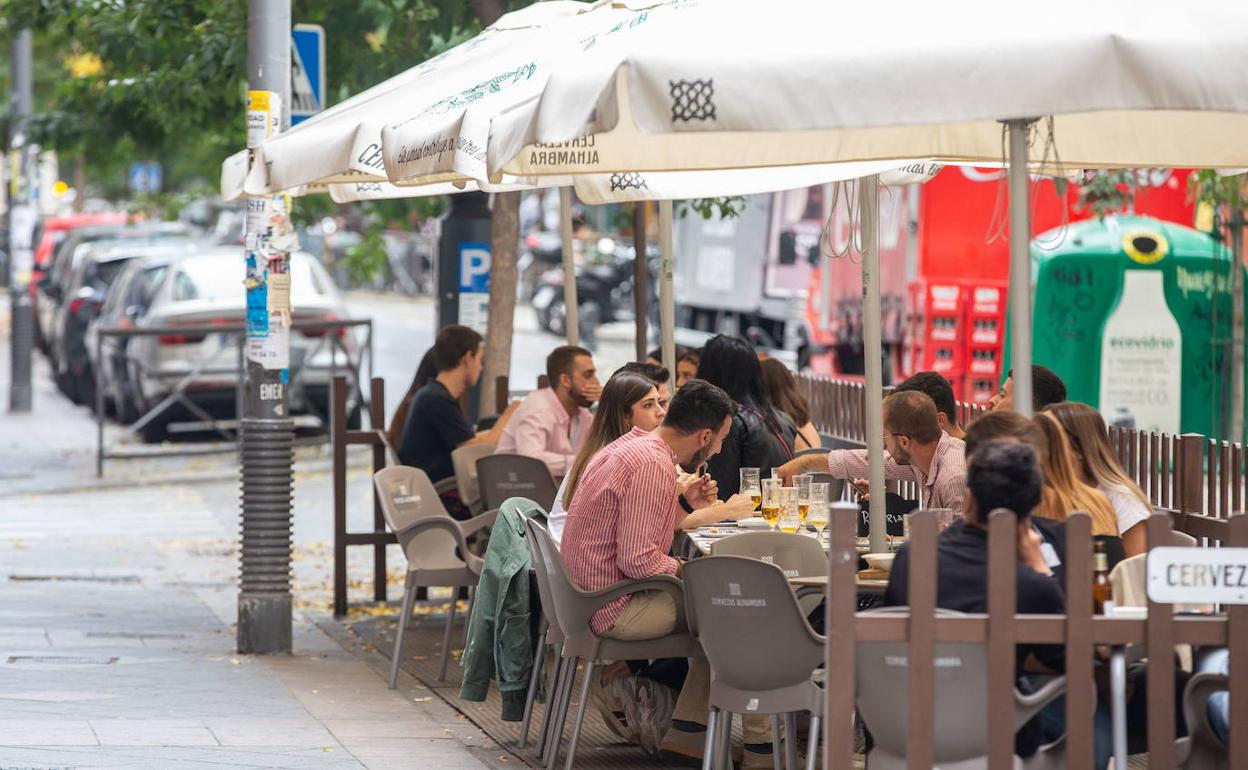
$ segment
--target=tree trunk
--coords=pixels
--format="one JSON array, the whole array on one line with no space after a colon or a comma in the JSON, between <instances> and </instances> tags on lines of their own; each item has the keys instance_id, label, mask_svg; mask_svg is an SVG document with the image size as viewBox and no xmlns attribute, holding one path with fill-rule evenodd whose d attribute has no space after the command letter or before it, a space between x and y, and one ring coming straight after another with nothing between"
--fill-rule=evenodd
<instances>
[{"instance_id":1,"label":"tree trunk","mask_svg":"<svg viewBox=\"0 0 1248 770\"><path fill-rule=\"evenodd\" d=\"M485 344L484 368L481 378L479 409L482 416L491 413L495 406L495 386L498 376L510 374L512 340L517 288L517 256L519 237L519 192L495 193L491 224L491 259L489 311Z\"/></svg>"},{"instance_id":2,"label":"tree trunk","mask_svg":"<svg viewBox=\"0 0 1248 770\"><path fill-rule=\"evenodd\" d=\"M87 183L86 162L85 154L80 152L75 158L74 171L74 176L75 198L73 204L73 209L74 213L82 213L85 207L86 199L86 187Z\"/></svg>"}]
</instances>

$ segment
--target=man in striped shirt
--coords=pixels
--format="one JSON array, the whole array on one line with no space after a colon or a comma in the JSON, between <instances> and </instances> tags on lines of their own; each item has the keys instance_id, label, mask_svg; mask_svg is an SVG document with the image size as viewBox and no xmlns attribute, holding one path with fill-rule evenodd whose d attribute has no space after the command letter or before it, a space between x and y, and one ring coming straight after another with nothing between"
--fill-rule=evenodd
<instances>
[{"instance_id":1,"label":"man in striped shirt","mask_svg":"<svg viewBox=\"0 0 1248 770\"><path fill-rule=\"evenodd\" d=\"M673 397L663 424L653 433L635 428L600 451L586 467L569 510L563 534L561 555L570 576L584 591L597 591L622 581L648 578L660 574L679 575L680 562L667 554L681 510L676 492L677 464L692 471L720 450L736 407L720 388L695 379ZM625 640L653 639L671 632L683 618L678 618L674 601L667 592L646 591L616 599L594 613L590 629L598 635ZM706 476L683 494L690 508L702 508L717 501L716 484Z\"/></svg>"}]
</instances>

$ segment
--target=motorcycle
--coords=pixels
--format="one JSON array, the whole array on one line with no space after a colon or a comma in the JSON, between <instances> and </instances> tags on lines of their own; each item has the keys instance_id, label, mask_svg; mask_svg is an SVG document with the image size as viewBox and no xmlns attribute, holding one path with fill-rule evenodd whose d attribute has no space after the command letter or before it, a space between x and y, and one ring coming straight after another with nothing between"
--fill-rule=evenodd
<instances>
[{"instance_id":1,"label":"motorcycle","mask_svg":"<svg viewBox=\"0 0 1248 770\"><path fill-rule=\"evenodd\" d=\"M633 318L634 249L620 244L609 238L602 238L587 251L585 263L576 266L577 295L579 311L579 329L587 344L593 344L595 330L600 324ZM564 270L560 267L544 271L537 281L532 300L541 328L558 336L566 336L566 309L564 299ZM657 250L647 247L651 280L649 289L651 297L650 307L655 310L653 278L657 275L658 265Z\"/></svg>"}]
</instances>

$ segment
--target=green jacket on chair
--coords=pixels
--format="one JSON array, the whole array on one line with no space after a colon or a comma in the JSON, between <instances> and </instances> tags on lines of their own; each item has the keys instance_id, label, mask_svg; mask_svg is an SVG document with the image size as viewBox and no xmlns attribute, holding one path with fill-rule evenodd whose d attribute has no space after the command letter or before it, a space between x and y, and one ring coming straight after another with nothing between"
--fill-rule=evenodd
<instances>
[{"instance_id":1,"label":"green jacket on chair","mask_svg":"<svg viewBox=\"0 0 1248 770\"><path fill-rule=\"evenodd\" d=\"M502 720L521 722L532 663L535 619L531 611L530 553L524 526L524 519L546 513L540 506L525 498L513 497L503 503L492 529L469 623L468 641L461 660L464 675L459 696L470 701L484 701L490 681L494 680L502 696Z\"/></svg>"}]
</instances>

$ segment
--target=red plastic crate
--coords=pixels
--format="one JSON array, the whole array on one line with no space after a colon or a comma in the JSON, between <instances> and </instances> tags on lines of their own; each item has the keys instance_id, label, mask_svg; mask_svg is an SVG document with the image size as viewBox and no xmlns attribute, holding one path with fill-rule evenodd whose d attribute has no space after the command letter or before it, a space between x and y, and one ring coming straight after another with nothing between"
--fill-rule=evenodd
<instances>
[{"instance_id":1,"label":"red plastic crate","mask_svg":"<svg viewBox=\"0 0 1248 770\"><path fill-rule=\"evenodd\" d=\"M961 400L974 404L986 405L999 390L998 379L994 378L987 378L971 375L967 375L962 381L962 393Z\"/></svg>"}]
</instances>

